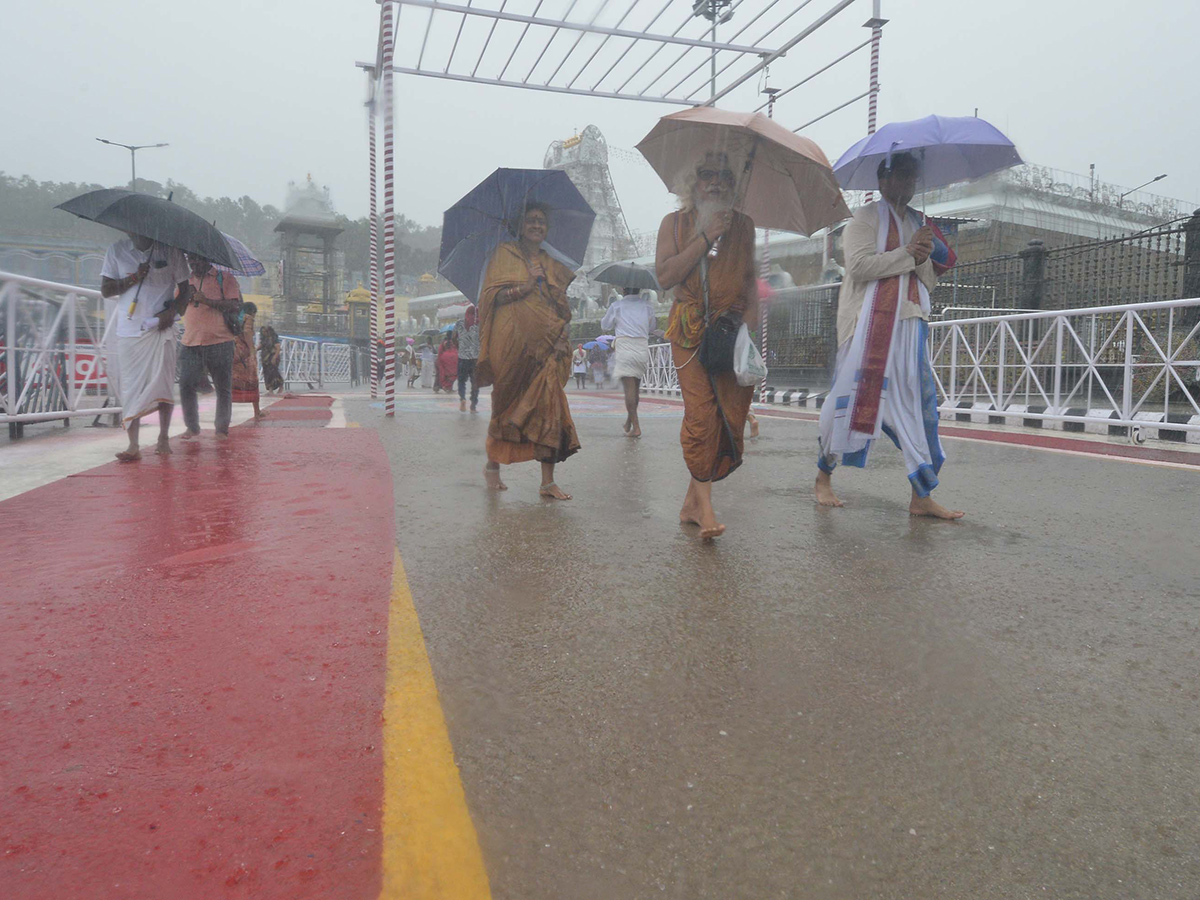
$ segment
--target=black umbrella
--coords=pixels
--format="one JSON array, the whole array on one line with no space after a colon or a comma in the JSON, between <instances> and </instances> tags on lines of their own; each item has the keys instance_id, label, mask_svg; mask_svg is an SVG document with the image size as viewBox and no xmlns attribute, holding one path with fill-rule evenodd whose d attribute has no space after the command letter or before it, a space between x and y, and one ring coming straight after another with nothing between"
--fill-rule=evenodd
<instances>
[{"instance_id":1,"label":"black umbrella","mask_svg":"<svg viewBox=\"0 0 1200 900\"><path fill-rule=\"evenodd\" d=\"M79 217L125 232L134 233L238 272L242 271L238 258L219 230L198 215L167 200L123 189L103 189L89 192L60 204L56 207Z\"/></svg>"},{"instance_id":2,"label":"black umbrella","mask_svg":"<svg viewBox=\"0 0 1200 900\"><path fill-rule=\"evenodd\" d=\"M587 276L593 281L632 289L661 291L654 272L649 268L631 260L626 260L601 264L590 271Z\"/></svg>"}]
</instances>

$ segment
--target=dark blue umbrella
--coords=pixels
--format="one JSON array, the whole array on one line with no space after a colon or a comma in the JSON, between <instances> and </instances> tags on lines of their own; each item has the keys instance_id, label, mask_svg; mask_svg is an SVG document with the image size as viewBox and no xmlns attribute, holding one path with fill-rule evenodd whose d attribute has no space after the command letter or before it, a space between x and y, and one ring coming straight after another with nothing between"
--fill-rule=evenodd
<instances>
[{"instance_id":1,"label":"dark blue umbrella","mask_svg":"<svg viewBox=\"0 0 1200 900\"><path fill-rule=\"evenodd\" d=\"M499 168L444 213L438 271L473 302L478 302L486 267L498 245L505 241L515 241L520 219L527 204L534 201L544 204L549 210L548 235L542 246L553 257L573 270L581 267L596 214L563 170Z\"/></svg>"},{"instance_id":2,"label":"dark blue umbrella","mask_svg":"<svg viewBox=\"0 0 1200 900\"><path fill-rule=\"evenodd\" d=\"M921 189L926 190L981 177L996 171L1021 164L1022 160L1012 141L991 124L977 117L945 117L933 115L921 119L886 124L848 149L832 167L843 189L872 191L878 188L877 170L880 162L899 152L910 152L922 162Z\"/></svg>"},{"instance_id":3,"label":"dark blue umbrella","mask_svg":"<svg viewBox=\"0 0 1200 900\"><path fill-rule=\"evenodd\" d=\"M122 189L102 189L89 192L62 203L56 207L79 217L122 231L136 234L206 259L215 264L237 272L243 271L237 256L221 232L195 213L167 200Z\"/></svg>"}]
</instances>

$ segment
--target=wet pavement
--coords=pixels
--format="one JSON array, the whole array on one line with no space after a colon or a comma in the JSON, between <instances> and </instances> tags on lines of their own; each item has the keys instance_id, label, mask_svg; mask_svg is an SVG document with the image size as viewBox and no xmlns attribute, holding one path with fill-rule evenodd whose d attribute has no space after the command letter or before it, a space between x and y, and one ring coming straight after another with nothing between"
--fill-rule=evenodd
<instances>
[{"instance_id":1,"label":"wet pavement","mask_svg":"<svg viewBox=\"0 0 1200 900\"><path fill-rule=\"evenodd\" d=\"M393 555L391 477L375 432L316 427L314 413L331 420L332 399L279 400L266 422L235 427L225 443L204 435L163 458L150 453L136 464L108 462L0 502L0 549L15 565L4 574L0 614L0 894L6 900L211 900L216 897L365 899L379 896L381 850L381 728Z\"/></svg>"},{"instance_id":2,"label":"wet pavement","mask_svg":"<svg viewBox=\"0 0 1200 900\"><path fill-rule=\"evenodd\" d=\"M679 405L645 399L641 440L624 438L616 395L571 394L583 451L558 468L558 483L576 496L568 504L539 499L535 464L506 468L507 493L488 494L482 483L487 399L476 417L458 412L457 399L400 390L394 421L365 400L345 400L348 422L378 429L393 465L397 537L495 899L650 898L1194 898L1200 878L1200 690L1197 649L1200 614L1195 501L1200 471L949 438L940 499L969 513L961 524L910 519L900 454L880 446L866 471L838 471L834 481L848 508L821 510L810 501L816 424L800 418L766 418L742 469L714 488L714 502L729 532L710 546L676 520L687 479L678 448Z\"/></svg>"}]
</instances>

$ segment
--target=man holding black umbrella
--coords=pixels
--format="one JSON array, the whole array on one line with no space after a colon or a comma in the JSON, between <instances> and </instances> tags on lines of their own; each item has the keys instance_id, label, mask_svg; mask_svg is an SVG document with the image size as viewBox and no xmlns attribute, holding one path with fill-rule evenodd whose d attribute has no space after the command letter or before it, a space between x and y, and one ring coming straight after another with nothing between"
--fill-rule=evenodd
<instances>
[{"instance_id":1,"label":"man holding black umbrella","mask_svg":"<svg viewBox=\"0 0 1200 900\"><path fill-rule=\"evenodd\" d=\"M648 298L636 287L626 287L621 298L612 302L601 322L601 328L606 331L612 330L616 339L614 376L619 379L623 387L627 416L623 429L627 436L636 438L641 436L638 409L640 382L645 378L649 361L648 337L657 325L655 312Z\"/></svg>"},{"instance_id":2,"label":"man holding black umbrella","mask_svg":"<svg viewBox=\"0 0 1200 900\"><path fill-rule=\"evenodd\" d=\"M140 418L158 410L160 429L155 452L165 455L171 453L168 436L172 412L177 353L176 335L171 327L176 319L172 301L177 291L183 300L190 296L187 264L182 251L131 233L108 248L101 271L101 295L106 298L115 298L116 384L123 410L122 421L128 433L129 446L116 455L122 463L140 460L139 435Z\"/></svg>"}]
</instances>

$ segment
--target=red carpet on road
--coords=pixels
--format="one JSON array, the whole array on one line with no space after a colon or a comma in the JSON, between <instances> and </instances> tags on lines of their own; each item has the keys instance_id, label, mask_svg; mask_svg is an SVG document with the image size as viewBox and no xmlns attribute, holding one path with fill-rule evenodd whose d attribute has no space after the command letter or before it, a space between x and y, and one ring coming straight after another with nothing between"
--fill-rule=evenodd
<instances>
[{"instance_id":1,"label":"red carpet on road","mask_svg":"<svg viewBox=\"0 0 1200 900\"><path fill-rule=\"evenodd\" d=\"M208 438L136 464L108 464L0 503L0 547L9 562L0 599L0 895L4 900L282 898L373 898L380 890L381 718L393 545L391 483L387 458L374 431L315 428L278 430L247 425L222 445Z\"/></svg>"},{"instance_id":2,"label":"red carpet on road","mask_svg":"<svg viewBox=\"0 0 1200 900\"><path fill-rule=\"evenodd\" d=\"M295 425L299 424L323 426L331 421L332 415L332 397L317 395L294 396L286 395L269 406L267 417L257 424L264 425L280 424Z\"/></svg>"}]
</instances>

